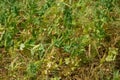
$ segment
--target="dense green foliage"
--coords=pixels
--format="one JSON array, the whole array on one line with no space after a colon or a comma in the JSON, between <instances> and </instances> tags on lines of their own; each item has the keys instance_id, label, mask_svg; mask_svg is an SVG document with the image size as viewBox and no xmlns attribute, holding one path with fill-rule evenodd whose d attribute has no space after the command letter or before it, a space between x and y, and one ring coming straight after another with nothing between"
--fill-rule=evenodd
<instances>
[{"instance_id":1,"label":"dense green foliage","mask_svg":"<svg viewBox=\"0 0 120 80\"><path fill-rule=\"evenodd\" d=\"M119 80L120 78L119 69L120 71L120 62L119 64L120 52L120 0L0 0L0 62L0 79L5 80L22 80L20 79L29 80L86 80Z\"/></svg>"}]
</instances>

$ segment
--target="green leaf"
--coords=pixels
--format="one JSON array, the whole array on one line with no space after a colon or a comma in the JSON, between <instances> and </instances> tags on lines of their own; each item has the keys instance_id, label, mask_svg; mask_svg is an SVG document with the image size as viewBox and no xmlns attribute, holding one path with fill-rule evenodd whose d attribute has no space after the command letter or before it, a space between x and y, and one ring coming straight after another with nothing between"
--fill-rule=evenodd
<instances>
[{"instance_id":1,"label":"green leaf","mask_svg":"<svg viewBox=\"0 0 120 80\"><path fill-rule=\"evenodd\" d=\"M106 61L110 62L115 60L116 56L118 53L118 48L111 48L110 46L108 53L107 58L106 56Z\"/></svg>"}]
</instances>

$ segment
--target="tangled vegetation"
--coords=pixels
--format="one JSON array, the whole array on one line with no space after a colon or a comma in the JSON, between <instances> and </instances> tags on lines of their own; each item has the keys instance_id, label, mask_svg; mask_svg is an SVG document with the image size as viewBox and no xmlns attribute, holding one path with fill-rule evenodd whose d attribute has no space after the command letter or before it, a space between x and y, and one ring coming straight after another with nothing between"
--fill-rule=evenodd
<instances>
[{"instance_id":1,"label":"tangled vegetation","mask_svg":"<svg viewBox=\"0 0 120 80\"><path fill-rule=\"evenodd\" d=\"M0 80L119 80L120 78L120 47L120 0L0 0Z\"/></svg>"}]
</instances>

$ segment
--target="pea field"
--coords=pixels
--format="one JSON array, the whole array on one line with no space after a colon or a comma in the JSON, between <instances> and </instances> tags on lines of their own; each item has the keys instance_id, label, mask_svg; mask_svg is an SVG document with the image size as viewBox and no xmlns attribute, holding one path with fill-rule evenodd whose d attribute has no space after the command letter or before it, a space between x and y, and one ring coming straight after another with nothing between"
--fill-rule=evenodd
<instances>
[{"instance_id":1,"label":"pea field","mask_svg":"<svg viewBox=\"0 0 120 80\"><path fill-rule=\"evenodd\" d=\"M120 0L0 0L0 80L120 80Z\"/></svg>"}]
</instances>

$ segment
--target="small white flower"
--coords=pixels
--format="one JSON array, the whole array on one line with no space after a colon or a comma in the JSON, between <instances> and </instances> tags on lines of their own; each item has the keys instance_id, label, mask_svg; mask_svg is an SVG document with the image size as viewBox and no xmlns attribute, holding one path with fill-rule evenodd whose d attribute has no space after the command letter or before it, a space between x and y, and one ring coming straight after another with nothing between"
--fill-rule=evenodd
<instances>
[{"instance_id":1,"label":"small white flower","mask_svg":"<svg viewBox=\"0 0 120 80\"><path fill-rule=\"evenodd\" d=\"M20 50L22 50L26 47L25 46L22 42L20 45Z\"/></svg>"}]
</instances>

